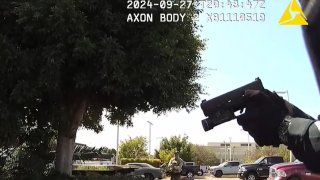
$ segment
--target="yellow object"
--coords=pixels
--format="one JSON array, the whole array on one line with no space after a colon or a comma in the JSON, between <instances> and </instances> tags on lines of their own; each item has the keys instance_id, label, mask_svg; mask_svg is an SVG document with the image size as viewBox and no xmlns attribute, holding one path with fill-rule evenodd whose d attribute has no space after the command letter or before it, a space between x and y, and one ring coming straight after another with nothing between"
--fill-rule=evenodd
<instances>
[{"instance_id":1,"label":"yellow object","mask_svg":"<svg viewBox=\"0 0 320 180\"><path fill-rule=\"evenodd\" d=\"M297 1L298 0L291 0L290 4L287 7L279 21L279 24L282 25L308 25L307 19L304 14Z\"/></svg>"}]
</instances>

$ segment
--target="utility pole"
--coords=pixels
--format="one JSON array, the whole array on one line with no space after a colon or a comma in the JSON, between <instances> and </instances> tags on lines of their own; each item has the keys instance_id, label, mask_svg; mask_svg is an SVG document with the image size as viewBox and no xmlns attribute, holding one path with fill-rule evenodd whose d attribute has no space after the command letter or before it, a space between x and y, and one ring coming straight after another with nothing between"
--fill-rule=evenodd
<instances>
[{"instance_id":1,"label":"utility pole","mask_svg":"<svg viewBox=\"0 0 320 180\"><path fill-rule=\"evenodd\" d=\"M246 155L247 153L247 158L249 158L250 146L250 142L249 138L250 136L248 131L247 134L247 151ZM245 131L246 130L241 129L241 131Z\"/></svg>"},{"instance_id":2,"label":"utility pole","mask_svg":"<svg viewBox=\"0 0 320 180\"><path fill-rule=\"evenodd\" d=\"M120 164L119 163L119 120L117 123L117 141L116 156L116 165Z\"/></svg>"},{"instance_id":3,"label":"utility pole","mask_svg":"<svg viewBox=\"0 0 320 180\"><path fill-rule=\"evenodd\" d=\"M149 123L149 158L150 160L151 152L151 127L153 124L149 121L146 122Z\"/></svg>"},{"instance_id":4,"label":"utility pole","mask_svg":"<svg viewBox=\"0 0 320 180\"><path fill-rule=\"evenodd\" d=\"M225 153L224 161L228 160L226 159L227 157L227 151L226 142L224 141L225 148L225 152L224 155Z\"/></svg>"},{"instance_id":5,"label":"utility pole","mask_svg":"<svg viewBox=\"0 0 320 180\"><path fill-rule=\"evenodd\" d=\"M229 156L229 161L232 161L232 155L231 142L231 137L229 137L230 143L229 150L230 148L230 155L229 153L230 158Z\"/></svg>"}]
</instances>

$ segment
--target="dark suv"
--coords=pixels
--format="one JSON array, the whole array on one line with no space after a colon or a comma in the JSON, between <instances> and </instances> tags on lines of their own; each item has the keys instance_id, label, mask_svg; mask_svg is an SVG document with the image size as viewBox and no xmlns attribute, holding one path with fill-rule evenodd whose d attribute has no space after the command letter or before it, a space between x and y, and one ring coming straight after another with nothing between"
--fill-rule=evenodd
<instances>
[{"instance_id":1,"label":"dark suv","mask_svg":"<svg viewBox=\"0 0 320 180\"><path fill-rule=\"evenodd\" d=\"M243 179L250 180L254 180L262 178L267 178L269 175L269 169L272 165L284 162L283 159L283 157L279 156L268 156L264 157L261 157L258 159L252 164L243 164L239 165L238 176L238 178Z\"/></svg>"}]
</instances>

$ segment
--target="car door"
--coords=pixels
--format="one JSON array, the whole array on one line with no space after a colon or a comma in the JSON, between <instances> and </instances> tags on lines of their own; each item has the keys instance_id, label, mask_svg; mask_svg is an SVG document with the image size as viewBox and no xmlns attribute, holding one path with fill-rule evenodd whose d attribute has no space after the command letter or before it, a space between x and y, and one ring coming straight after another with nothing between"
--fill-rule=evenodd
<instances>
[{"instance_id":1,"label":"car door","mask_svg":"<svg viewBox=\"0 0 320 180\"><path fill-rule=\"evenodd\" d=\"M238 170L238 167L240 163L238 162L230 162L230 166L231 164L230 168L231 166L229 174L237 174Z\"/></svg>"},{"instance_id":2,"label":"car door","mask_svg":"<svg viewBox=\"0 0 320 180\"><path fill-rule=\"evenodd\" d=\"M263 160L259 162L257 169L257 173L258 173L260 177L268 177L269 173L269 169L270 165L268 163L268 158L264 158Z\"/></svg>"},{"instance_id":3,"label":"car door","mask_svg":"<svg viewBox=\"0 0 320 180\"><path fill-rule=\"evenodd\" d=\"M231 167L232 169L231 164L231 162L229 162L225 164L222 170L223 170L223 174L230 174L231 172Z\"/></svg>"}]
</instances>

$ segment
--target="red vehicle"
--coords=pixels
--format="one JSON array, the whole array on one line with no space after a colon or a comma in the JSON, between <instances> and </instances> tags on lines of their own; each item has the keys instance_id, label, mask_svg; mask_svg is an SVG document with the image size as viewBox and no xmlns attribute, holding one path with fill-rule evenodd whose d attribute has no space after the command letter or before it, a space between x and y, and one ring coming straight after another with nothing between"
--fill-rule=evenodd
<instances>
[{"instance_id":1,"label":"red vehicle","mask_svg":"<svg viewBox=\"0 0 320 180\"><path fill-rule=\"evenodd\" d=\"M320 173L312 173L306 169L303 163L301 162L294 162L292 163L284 163L276 164L270 167L269 171L269 175L268 180L320 180Z\"/></svg>"}]
</instances>

